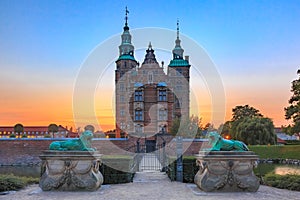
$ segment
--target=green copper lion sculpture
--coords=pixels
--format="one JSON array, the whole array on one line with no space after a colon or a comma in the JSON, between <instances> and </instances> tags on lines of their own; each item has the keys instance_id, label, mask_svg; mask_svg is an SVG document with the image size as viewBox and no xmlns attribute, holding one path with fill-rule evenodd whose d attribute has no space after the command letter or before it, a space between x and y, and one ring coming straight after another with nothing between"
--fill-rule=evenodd
<instances>
[{"instance_id":1,"label":"green copper lion sculpture","mask_svg":"<svg viewBox=\"0 0 300 200\"><path fill-rule=\"evenodd\" d=\"M222 138L218 132L214 131L215 132L209 132L208 136L209 140L209 144L213 145L212 146L212 148L206 150L215 151L249 151L248 147L243 142L235 140L229 140Z\"/></svg>"},{"instance_id":2,"label":"green copper lion sculpture","mask_svg":"<svg viewBox=\"0 0 300 200\"><path fill-rule=\"evenodd\" d=\"M49 148L50 150L67 151L95 151L96 149L91 147L91 140L93 137L93 132L90 130L85 130L81 135L79 139L75 139L63 141L55 141L50 144Z\"/></svg>"}]
</instances>

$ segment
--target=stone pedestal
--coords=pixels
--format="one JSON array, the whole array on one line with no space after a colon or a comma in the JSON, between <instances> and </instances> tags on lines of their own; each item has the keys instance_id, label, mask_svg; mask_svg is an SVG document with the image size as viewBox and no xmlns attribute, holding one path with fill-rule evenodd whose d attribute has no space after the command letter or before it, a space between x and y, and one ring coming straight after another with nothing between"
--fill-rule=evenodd
<instances>
[{"instance_id":1,"label":"stone pedestal","mask_svg":"<svg viewBox=\"0 0 300 200\"><path fill-rule=\"evenodd\" d=\"M196 155L199 170L195 176L194 180L196 185L202 190L206 192L256 192L259 187L259 179L254 175L253 169L256 165L258 158L259 157L253 153L255 152L247 151L242 152L234 151L200 151L198 155Z\"/></svg>"},{"instance_id":2,"label":"stone pedestal","mask_svg":"<svg viewBox=\"0 0 300 200\"><path fill-rule=\"evenodd\" d=\"M41 175L39 185L42 190L47 191L53 190L60 191L93 191L99 188L103 182L103 177L99 170L99 166L101 165L101 154L96 151L57 151L47 150L49 151L44 151L40 158L42 160L41 171Z\"/></svg>"}]
</instances>

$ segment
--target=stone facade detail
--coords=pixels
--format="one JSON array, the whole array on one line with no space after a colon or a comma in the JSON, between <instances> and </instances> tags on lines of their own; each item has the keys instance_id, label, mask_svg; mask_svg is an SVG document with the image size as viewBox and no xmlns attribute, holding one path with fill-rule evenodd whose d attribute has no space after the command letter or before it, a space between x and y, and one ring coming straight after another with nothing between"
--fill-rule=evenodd
<instances>
[{"instance_id":1,"label":"stone facade detail","mask_svg":"<svg viewBox=\"0 0 300 200\"><path fill-rule=\"evenodd\" d=\"M92 191L96 190L100 187L103 182L103 177L99 170L101 163L101 155L97 152L75 151L55 151L47 150L49 151L44 151L40 158L42 160L41 171L41 175L39 185L42 190L47 191L55 190L56 191Z\"/></svg>"},{"instance_id":2,"label":"stone facade detail","mask_svg":"<svg viewBox=\"0 0 300 200\"><path fill-rule=\"evenodd\" d=\"M253 169L257 164L258 156L250 151L241 152L227 151L209 151L211 152L200 151L198 155L196 155L199 168L194 180L196 185L202 190L206 192L256 192L260 186L259 179L254 175Z\"/></svg>"}]
</instances>

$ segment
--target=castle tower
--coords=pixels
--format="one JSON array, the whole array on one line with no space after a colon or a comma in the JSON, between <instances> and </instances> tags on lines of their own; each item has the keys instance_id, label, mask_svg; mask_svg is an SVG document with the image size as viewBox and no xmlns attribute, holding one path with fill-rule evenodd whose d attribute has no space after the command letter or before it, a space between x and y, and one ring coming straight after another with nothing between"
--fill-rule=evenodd
<instances>
[{"instance_id":1,"label":"castle tower","mask_svg":"<svg viewBox=\"0 0 300 200\"><path fill-rule=\"evenodd\" d=\"M128 14L129 12L126 6L125 15L125 25L123 29L123 32L121 36L121 44L119 47L119 57L116 62L115 79L115 98L116 114L115 112L116 118L116 137L123 137L123 136L128 128L129 123L128 122L128 104L131 93L130 92L130 80L132 72L136 70L138 63L134 57L134 47L131 42L131 35L129 31L128 20Z\"/></svg>"},{"instance_id":2,"label":"castle tower","mask_svg":"<svg viewBox=\"0 0 300 200\"><path fill-rule=\"evenodd\" d=\"M173 113L174 117L183 118L181 117L187 118L189 117L190 91L190 86L189 82L190 76L190 68L189 59L186 55L184 60L183 58L183 54L184 50L181 46L181 41L179 38L179 22L177 19L177 37L175 41L175 47L172 52L173 54L173 58L170 62L168 66L168 73L170 85L172 85L175 96L173 107Z\"/></svg>"},{"instance_id":3,"label":"castle tower","mask_svg":"<svg viewBox=\"0 0 300 200\"><path fill-rule=\"evenodd\" d=\"M151 42L146 50L145 58L141 65L135 60L134 53L134 47L131 42L131 37L128 25L128 11L126 7L125 18L125 24L121 38L121 43L119 47L119 56L116 62L115 79L116 133L116 137L123 137L127 135L138 137L147 137L147 140L153 140L155 134L160 133L168 133L175 118L189 117L189 104L190 100L189 95L190 90L189 85L190 66L187 55L183 60L183 54L184 50L181 46L181 41L179 38L179 24L177 21L177 37L175 41L175 47L172 52L173 58L167 68L167 74L165 73L163 63L160 65L157 60Z\"/></svg>"}]
</instances>

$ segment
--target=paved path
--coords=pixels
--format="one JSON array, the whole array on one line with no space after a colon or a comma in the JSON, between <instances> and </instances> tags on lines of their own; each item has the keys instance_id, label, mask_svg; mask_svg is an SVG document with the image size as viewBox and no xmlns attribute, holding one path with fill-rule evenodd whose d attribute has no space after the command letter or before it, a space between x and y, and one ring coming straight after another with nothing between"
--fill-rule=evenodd
<instances>
[{"instance_id":1,"label":"paved path","mask_svg":"<svg viewBox=\"0 0 300 200\"><path fill-rule=\"evenodd\" d=\"M206 193L201 191L193 184L189 184L170 181L165 174L157 172L136 173L133 183L110 185L104 185L98 190L94 192L44 192L36 185L30 186L23 190L6 195L0 196L0 199L11 200L15 200L19 199L26 200L90 200L167 200L222 200L224 199L252 200L274 200L278 199L283 200L295 200L300 198L300 192L295 192L273 188L265 186L260 186L259 192L253 193Z\"/></svg>"}]
</instances>

